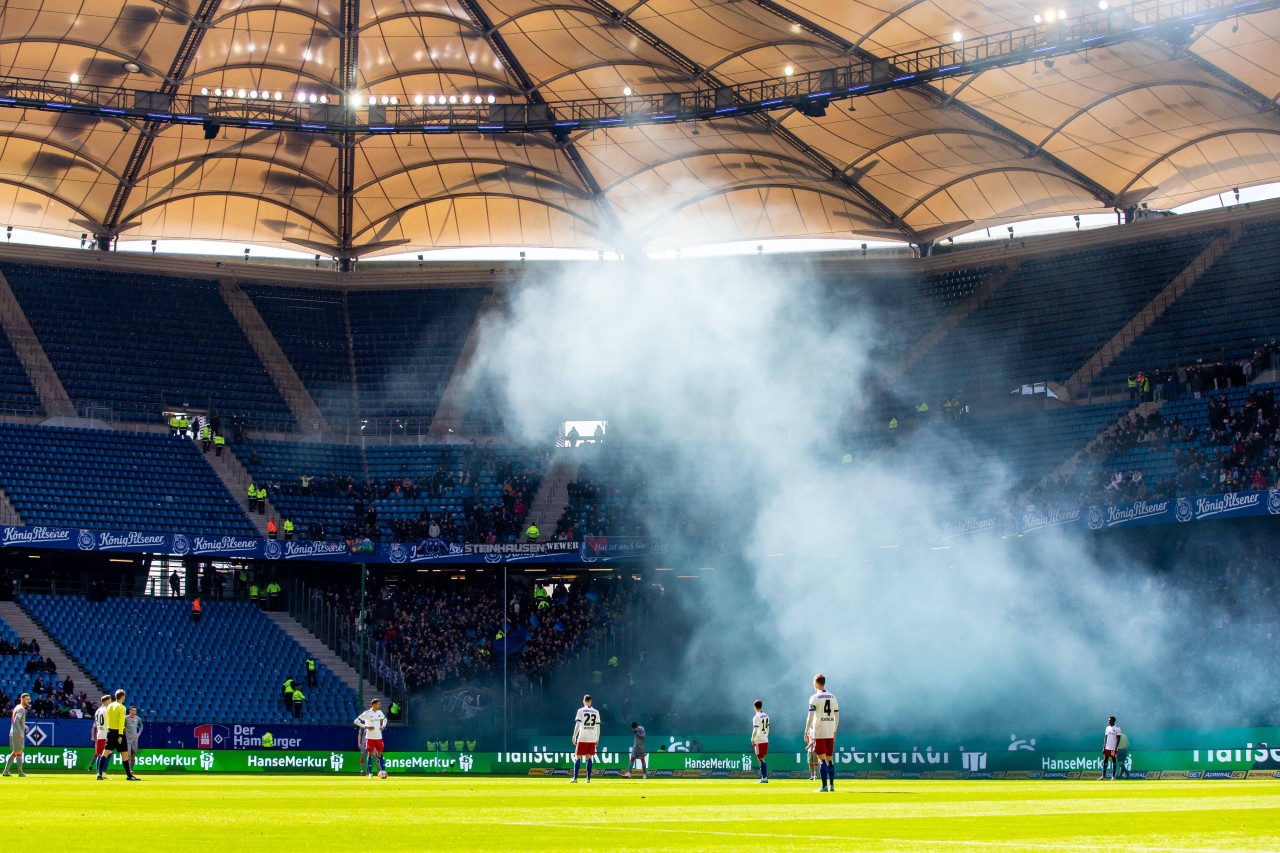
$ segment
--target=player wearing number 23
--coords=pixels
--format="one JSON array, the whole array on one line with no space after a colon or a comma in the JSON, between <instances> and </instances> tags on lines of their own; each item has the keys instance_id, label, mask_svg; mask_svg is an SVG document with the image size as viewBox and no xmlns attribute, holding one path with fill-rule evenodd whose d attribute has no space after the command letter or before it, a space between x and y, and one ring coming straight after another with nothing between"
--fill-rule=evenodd
<instances>
[{"instance_id":1,"label":"player wearing number 23","mask_svg":"<svg viewBox=\"0 0 1280 853\"><path fill-rule=\"evenodd\" d=\"M586 760L586 782L590 784L593 768L594 758L600 737L600 713L592 707L592 697L588 694L583 696L583 707L577 711L572 739L576 749L571 783L577 783L582 760Z\"/></svg>"}]
</instances>

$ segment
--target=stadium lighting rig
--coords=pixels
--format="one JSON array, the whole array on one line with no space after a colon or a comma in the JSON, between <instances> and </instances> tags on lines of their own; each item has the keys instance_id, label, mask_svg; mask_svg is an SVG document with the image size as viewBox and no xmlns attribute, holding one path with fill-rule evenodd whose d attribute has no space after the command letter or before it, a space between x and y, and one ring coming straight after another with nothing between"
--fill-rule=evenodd
<instances>
[{"instance_id":1,"label":"stadium lighting rig","mask_svg":"<svg viewBox=\"0 0 1280 853\"><path fill-rule=\"evenodd\" d=\"M620 96L537 103L498 103L496 97L475 94L402 97L358 92L288 94L276 91L207 88L171 96L152 90L89 85L78 78L63 82L0 76L0 106L166 123L232 127L324 133L551 133L562 138L575 131L624 126L694 122L789 110L820 118L832 102L917 86L1153 37L1183 43L1192 28L1280 8L1280 0L1137 0L1123 7L1102 2L1086 10L1038 14L1030 25L994 34L965 37L956 31L948 42L886 57L856 58L840 66L804 71L788 65L783 76L738 85L648 94L627 90Z\"/></svg>"}]
</instances>

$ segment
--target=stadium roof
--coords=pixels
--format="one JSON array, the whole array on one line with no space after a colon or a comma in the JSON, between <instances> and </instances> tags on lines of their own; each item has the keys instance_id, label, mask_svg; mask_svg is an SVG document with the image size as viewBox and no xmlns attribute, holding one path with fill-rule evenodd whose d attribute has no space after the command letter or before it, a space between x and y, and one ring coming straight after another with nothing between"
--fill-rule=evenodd
<instances>
[{"instance_id":1,"label":"stadium roof","mask_svg":"<svg viewBox=\"0 0 1280 853\"><path fill-rule=\"evenodd\" d=\"M834 103L821 116L790 110L695 122L647 123L556 133L437 133L304 132L268 127L221 127L211 140L201 124L0 106L0 224L53 233L120 235L122 239L210 239L364 256L445 247L504 246L651 249L728 240L815 237L927 240L1022 219L1101 211L1138 202L1168 208L1228 189L1280 180L1280 63L1275 62L1280 11L1274 9L1067 56L1004 67ZM170 96L220 89L307 98L394 97L404 105L429 96L493 97L498 104L550 103L630 93L640 96L737 85L885 56L1028 25L1045 3L958 0L317 0L8 0L0 10L0 90L17 78L150 90ZM1069 17L1097 6L1064 6Z\"/></svg>"}]
</instances>

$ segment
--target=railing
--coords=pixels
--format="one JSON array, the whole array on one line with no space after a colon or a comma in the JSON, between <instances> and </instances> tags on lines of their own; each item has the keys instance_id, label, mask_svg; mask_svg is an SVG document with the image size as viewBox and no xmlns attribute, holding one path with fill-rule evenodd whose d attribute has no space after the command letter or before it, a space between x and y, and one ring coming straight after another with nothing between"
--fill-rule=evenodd
<instances>
[{"instance_id":1,"label":"railing","mask_svg":"<svg viewBox=\"0 0 1280 853\"><path fill-rule=\"evenodd\" d=\"M304 583L295 579L290 600L291 615L329 647L344 661L360 673L360 634L355 623ZM407 721L408 715L407 687L402 666L384 643L366 638L365 653L364 679L389 699L398 699L402 710L400 721Z\"/></svg>"},{"instance_id":2,"label":"railing","mask_svg":"<svg viewBox=\"0 0 1280 853\"><path fill-rule=\"evenodd\" d=\"M1075 9L1066 20L1049 12L1032 25L935 44L880 58L857 49L839 66L732 85L708 86L677 92L635 93L543 103L499 103L493 94L413 96L410 92L275 91L204 87L181 92L142 90L108 85L0 76L0 106L135 120L150 123L188 123L214 129L224 126L309 133L552 133L563 136L573 131L633 124L700 120L795 109L817 117L830 101L954 78L965 78L985 70L1056 57L1155 36L1176 39L1198 26L1275 9L1278 0L1135 0L1126 7Z\"/></svg>"}]
</instances>

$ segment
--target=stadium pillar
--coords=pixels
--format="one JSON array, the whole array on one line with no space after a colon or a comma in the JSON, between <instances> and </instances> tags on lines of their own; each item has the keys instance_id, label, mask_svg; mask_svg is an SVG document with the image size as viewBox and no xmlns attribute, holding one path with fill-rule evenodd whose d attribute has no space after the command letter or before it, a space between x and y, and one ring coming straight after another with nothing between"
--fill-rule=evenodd
<instances>
[{"instance_id":1,"label":"stadium pillar","mask_svg":"<svg viewBox=\"0 0 1280 853\"><path fill-rule=\"evenodd\" d=\"M360 567L361 574L360 601L358 626L359 634L359 700L358 707L363 710L365 706L364 688L365 678L365 650L366 636L365 632L367 564L361 562Z\"/></svg>"},{"instance_id":2,"label":"stadium pillar","mask_svg":"<svg viewBox=\"0 0 1280 853\"><path fill-rule=\"evenodd\" d=\"M507 636L510 631L510 625L508 617L509 600L508 585L508 566L504 562L503 567L503 626L502 624L504 646L503 651L503 721L502 729L503 753L508 751L507 739L508 725L508 655Z\"/></svg>"}]
</instances>

